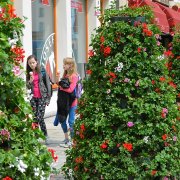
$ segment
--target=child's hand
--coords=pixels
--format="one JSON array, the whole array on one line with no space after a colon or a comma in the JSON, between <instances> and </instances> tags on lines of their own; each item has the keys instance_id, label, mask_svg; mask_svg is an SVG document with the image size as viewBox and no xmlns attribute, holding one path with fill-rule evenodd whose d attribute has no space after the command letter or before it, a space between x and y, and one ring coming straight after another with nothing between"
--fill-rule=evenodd
<instances>
[{"instance_id":1,"label":"child's hand","mask_svg":"<svg viewBox=\"0 0 180 180\"><path fill-rule=\"evenodd\" d=\"M33 74L33 72L29 72L30 78L29 82L32 83L34 79Z\"/></svg>"},{"instance_id":2,"label":"child's hand","mask_svg":"<svg viewBox=\"0 0 180 180\"><path fill-rule=\"evenodd\" d=\"M60 78L60 71L58 70L56 74L56 83L58 83Z\"/></svg>"}]
</instances>

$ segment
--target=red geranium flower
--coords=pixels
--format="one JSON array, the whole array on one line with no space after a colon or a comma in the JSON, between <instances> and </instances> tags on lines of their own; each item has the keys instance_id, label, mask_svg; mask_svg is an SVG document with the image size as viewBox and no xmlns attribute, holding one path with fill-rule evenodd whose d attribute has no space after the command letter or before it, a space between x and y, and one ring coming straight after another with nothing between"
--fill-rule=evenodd
<instances>
[{"instance_id":1,"label":"red geranium flower","mask_svg":"<svg viewBox=\"0 0 180 180\"><path fill-rule=\"evenodd\" d=\"M155 91L155 92L160 93L161 92L160 88L156 88Z\"/></svg>"},{"instance_id":2,"label":"red geranium flower","mask_svg":"<svg viewBox=\"0 0 180 180\"><path fill-rule=\"evenodd\" d=\"M130 143L125 143L124 142L123 147L129 151L132 151L133 149L133 145Z\"/></svg>"},{"instance_id":3,"label":"red geranium flower","mask_svg":"<svg viewBox=\"0 0 180 180\"><path fill-rule=\"evenodd\" d=\"M104 43L105 39L104 36L101 36L100 38L100 42L103 43Z\"/></svg>"},{"instance_id":4,"label":"red geranium flower","mask_svg":"<svg viewBox=\"0 0 180 180\"><path fill-rule=\"evenodd\" d=\"M83 139L84 139L84 135L83 132L80 132L80 138Z\"/></svg>"},{"instance_id":5,"label":"red geranium flower","mask_svg":"<svg viewBox=\"0 0 180 180\"><path fill-rule=\"evenodd\" d=\"M141 48L139 46L137 50L138 52L139 54L141 52Z\"/></svg>"},{"instance_id":6,"label":"red geranium flower","mask_svg":"<svg viewBox=\"0 0 180 180\"><path fill-rule=\"evenodd\" d=\"M107 46L109 47L105 47L104 50L104 56L108 56L111 52L111 47Z\"/></svg>"},{"instance_id":7,"label":"red geranium flower","mask_svg":"<svg viewBox=\"0 0 180 180\"><path fill-rule=\"evenodd\" d=\"M80 129L83 131L81 132L85 131L85 125L84 124L85 123L81 124Z\"/></svg>"},{"instance_id":8,"label":"red geranium flower","mask_svg":"<svg viewBox=\"0 0 180 180\"><path fill-rule=\"evenodd\" d=\"M152 170L151 175L153 175L154 176L157 172L157 170Z\"/></svg>"},{"instance_id":9,"label":"red geranium flower","mask_svg":"<svg viewBox=\"0 0 180 180\"><path fill-rule=\"evenodd\" d=\"M165 77L161 77L158 79L162 82L164 82L166 80Z\"/></svg>"},{"instance_id":10,"label":"red geranium flower","mask_svg":"<svg viewBox=\"0 0 180 180\"><path fill-rule=\"evenodd\" d=\"M155 83L155 80L152 80L152 85L156 84Z\"/></svg>"},{"instance_id":11,"label":"red geranium flower","mask_svg":"<svg viewBox=\"0 0 180 180\"><path fill-rule=\"evenodd\" d=\"M100 147L102 149L106 149L108 146L109 145L105 142L101 144Z\"/></svg>"},{"instance_id":12,"label":"red geranium flower","mask_svg":"<svg viewBox=\"0 0 180 180\"><path fill-rule=\"evenodd\" d=\"M89 57L93 57L94 55L94 51L93 50L89 50L89 54L88 52Z\"/></svg>"},{"instance_id":13,"label":"red geranium flower","mask_svg":"<svg viewBox=\"0 0 180 180\"><path fill-rule=\"evenodd\" d=\"M55 155L55 150L53 149L48 149L49 152L51 152L52 157L56 163L57 159L58 161L58 157L59 156Z\"/></svg>"},{"instance_id":14,"label":"red geranium flower","mask_svg":"<svg viewBox=\"0 0 180 180\"><path fill-rule=\"evenodd\" d=\"M86 70L86 74L92 75L90 74L92 74L92 70L88 69L90 70Z\"/></svg>"},{"instance_id":15,"label":"red geranium flower","mask_svg":"<svg viewBox=\"0 0 180 180\"><path fill-rule=\"evenodd\" d=\"M8 176L6 176L6 177L1 180L11 180L13 179Z\"/></svg>"},{"instance_id":16,"label":"red geranium flower","mask_svg":"<svg viewBox=\"0 0 180 180\"><path fill-rule=\"evenodd\" d=\"M79 167L78 169L78 166L75 166L74 169L74 171L78 171Z\"/></svg>"},{"instance_id":17,"label":"red geranium flower","mask_svg":"<svg viewBox=\"0 0 180 180\"><path fill-rule=\"evenodd\" d=\"M177 86L174 82L170 81L169 84L170 86L176 89L177 87Z\"/></svg>"},{"instance_id":18,"label":"red geranium flower","mask_svg":"<svg viewBox=\"0 0 180 180\"><path fill-rule=\"evenodd\" d=\"M168 62L170 63L166 63L165 65L168 69L169 70L173 69L172 68L172 62Z\"/></svg>"},{"instance_id":19,"label":"red geranium flower","mask_svg":"<svg viewBox=\"0 0 180 180\"><path fill-rule=\"evenodd\" d=\"M33 122L31 126L33 130L37 128L39 128L39 124L34 122L34 124Z\"/></svg>"},{"instance_id":20,"label":"red geranium flower","mask_svg":"<svg viewBox=\"0 0 180 180\"><path fill-rule=\"evenodd\" d=\"M165 135L162 135L162 139L165 141L167 138L167 134L163 134Z\"/></svg>"},{"instance_id":21,"label":"red geranium flower","mask_svg":"<svg viewBox=\"0 0 180 180\"><path fill-rule=\"evenodd\" d=\"M171 52L173 51L167 50L169 51L165 51L164 54L165 56L170 57L174 57L173 53Z\"/></svg>"},{"instance_id":22,"label":"red geranium flower","mask_svg":"<svg viewBox=\"0 0 180 180\"><path fill-rule=\"evenodd\" d=\"M76 158L75 161L77 163L82 163L83 162L83 158L84 157L80 156Z\"/></svg>"},{"instance_id":23,"label":"red geranium flower","mask_svg":"<svg viewBox=\"0 0 180 180\"><path fill-rule=\"evenodd\" d=\"M142 23L142 25L143 29L147 29L147 24L146 23Z\"/></svg>"}]
</instances>

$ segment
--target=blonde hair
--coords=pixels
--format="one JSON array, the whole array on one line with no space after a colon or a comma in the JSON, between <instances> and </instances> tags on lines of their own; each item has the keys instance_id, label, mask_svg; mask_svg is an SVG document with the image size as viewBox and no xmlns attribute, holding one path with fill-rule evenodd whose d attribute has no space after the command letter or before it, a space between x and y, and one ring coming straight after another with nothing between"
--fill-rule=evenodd
<instances>
[{"instance_id":1,"label":"blonde hair","mask_svg":"<svg viewBox=\"0 0 180 180\"><path fill-rule=\"evenodd\" d=\"M76 63L74 59L70 57L67 57L63 59L63 63L66 64L71 65L71 69L67 71L66 69L64 72L63 77L67 75L71 76L73 74L77 74L77 68Z\"/></svg>"}]
</instances>

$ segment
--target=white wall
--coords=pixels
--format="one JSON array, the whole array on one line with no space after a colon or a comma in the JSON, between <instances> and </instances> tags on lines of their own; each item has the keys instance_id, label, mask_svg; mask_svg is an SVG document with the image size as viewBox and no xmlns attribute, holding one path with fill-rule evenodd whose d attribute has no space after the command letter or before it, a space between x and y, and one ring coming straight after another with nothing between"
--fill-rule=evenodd
<instances>
[{"instance_id":1,"label":"white wall","mask_svg":"<svg viewBox=\"0 0 180 180\"><path fill-rule=\"evenodd\" d=\"M95 7L99 8L100 6L100 0L91 0L89 1L88 2L88 41L89 45L91 42L91 37L94 33L95 35L95 27L96 29L99 25L100 27L100 21L98 19L99 16L95 15L96 11ZM89 49L91 49L90 47Z\"/></svg>"},{"instance_id":2,"label":"white wall","mask_svg":"<svg viewBox=\"0 0 180 180\"><path fill-rule=\"evenodd\" d=\"M24 21L25 29L23 31L24 36L23 34L22 41L23 47L25 51L25 56L24 62L23 64L25 70L26 66L26 60L29 55L32 54L32 28L31 11L31 0L14 0L14 6L16 15L23 19L23 17L27 17L28 18Z\"/></svg>"},{"instance_id":3,"label":"white wall","mask_svg":"<svg viewBox=\"0 0 180 180\"><path fill-rule=\"evenodd\" d=\"M63 70L63 58L68 57L66 56L72 57L72 50L71 29L71 1L69 0L57 0L57 5L56 9L57 13L57 52L58 68L60 71L62 76Z\"/></svg>"}]
</instances>

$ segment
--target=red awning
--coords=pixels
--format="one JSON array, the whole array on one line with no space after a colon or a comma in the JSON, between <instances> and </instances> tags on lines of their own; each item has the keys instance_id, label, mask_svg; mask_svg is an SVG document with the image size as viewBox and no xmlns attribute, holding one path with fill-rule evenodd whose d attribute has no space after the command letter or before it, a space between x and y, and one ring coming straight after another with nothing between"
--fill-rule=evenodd
<instances>
[{"instance_id":1,"label":"red awning","mask_svg":"<svg viewBox=\"0 0 180 180\"><path fill-rule=\"evenodd\" d=\"M173 29L173 27L175 27L178 23L180 26L180 13L170 8L164 6L158 3L156 3L162 10L166 15L167 17L168 22L170 27L170 31L174 30Z\"/></svg>"},{"instance_id":2,"label":"red awning","mask_svg":"<svg viewBox=\"0 0 180 180\"><path fill-rule=\"evenodd\" d=\"M159 5L149 0L142 0L139 4L139 6L144 6L146 5L152 7L152 11L154 12L155 19L154 17L154 23L159 27L161 31L165 33L169 33L169 26L166 15L159 6Z\"/></svg>"}]
</instances>

